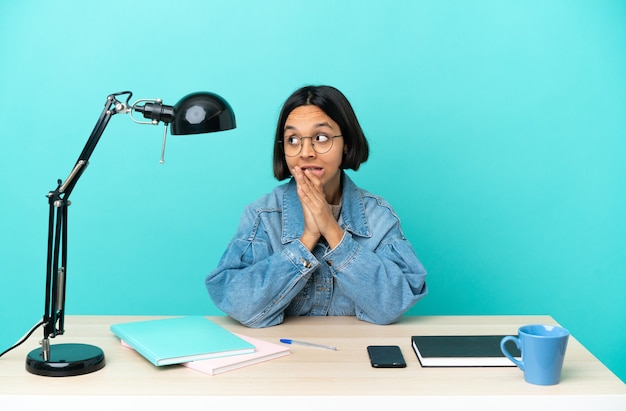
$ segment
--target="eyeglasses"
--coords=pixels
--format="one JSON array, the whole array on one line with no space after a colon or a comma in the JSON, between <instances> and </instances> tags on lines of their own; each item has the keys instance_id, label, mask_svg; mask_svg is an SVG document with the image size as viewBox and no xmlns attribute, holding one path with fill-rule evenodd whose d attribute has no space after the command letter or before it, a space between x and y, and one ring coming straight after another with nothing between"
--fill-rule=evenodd
<instances>
[{"instance_id":1,"label":"eyeglasses","mask_svg":"<svg viewBox=\"0 0 626 411\"><path fill-rule=\"evenodd\" d=\"M314 151L319 154L324 154L330 151L333 145L334 139L341 137L343 137L342 135L330 136L321 133L314 136L307 136L305 137L291 136L277 142L282 144L284 154L289 157L293 157L298 155L301 153L303 145L303 140L308 138L311 139L311 145Z\"/></svg>"}]
</instances>

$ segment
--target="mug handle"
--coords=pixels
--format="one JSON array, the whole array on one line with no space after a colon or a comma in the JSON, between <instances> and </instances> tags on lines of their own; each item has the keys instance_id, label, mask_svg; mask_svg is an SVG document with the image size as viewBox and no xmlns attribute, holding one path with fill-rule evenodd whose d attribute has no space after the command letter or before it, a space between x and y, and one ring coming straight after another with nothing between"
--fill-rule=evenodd
<instances>
[{"instance_id":1,"label":"mug handle","mask_svg":"<svg viewBox=\"0 0 626 411\"><path fill-rule=\"evenodd\" d=\"M508 341L512 341L516 344L517 348L521 350L520 338L512 336L506 336L500 341L500 346L502 353L514 363L518 367L524 372L524 365L523 361L520 361L514 358L506 349L505 344Z\"/></svg>"}]
</instances>

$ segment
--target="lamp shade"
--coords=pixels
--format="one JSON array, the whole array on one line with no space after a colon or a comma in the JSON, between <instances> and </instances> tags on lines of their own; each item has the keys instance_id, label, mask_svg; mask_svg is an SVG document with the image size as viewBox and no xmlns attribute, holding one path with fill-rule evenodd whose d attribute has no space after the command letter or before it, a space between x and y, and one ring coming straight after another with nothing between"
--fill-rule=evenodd
<instances>
[{"instance_id":1,"label":"lamp shade","mask_svg":"<svg viewBox=\"0 0 626 411\"><path fill-rule=\"evenodd\" d=\"M236 127L235 117L232 109L226 100L216 94L208 92L195 92L183 97L174 107L174 117L170 127L171 135L177 135L207 133L232 129Z\"/></svg>"}]
</instances>

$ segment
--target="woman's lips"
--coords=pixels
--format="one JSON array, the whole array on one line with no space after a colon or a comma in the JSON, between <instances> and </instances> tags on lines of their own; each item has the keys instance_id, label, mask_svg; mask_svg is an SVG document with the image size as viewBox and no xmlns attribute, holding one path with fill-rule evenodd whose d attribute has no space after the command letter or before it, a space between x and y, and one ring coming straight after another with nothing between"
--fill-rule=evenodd
<instances>
[{"instance_id":1,"label":"woman's lips","mask_svg":"<svg viewBox=\"0 0 626 411\"><path fill-rule=\"evenodd\" d=\"M305 171L307 170L318 177L320 177L324 174L324 170L323 168L315 167L302 167L302 170Z\"/></svg>"}]
</instances>

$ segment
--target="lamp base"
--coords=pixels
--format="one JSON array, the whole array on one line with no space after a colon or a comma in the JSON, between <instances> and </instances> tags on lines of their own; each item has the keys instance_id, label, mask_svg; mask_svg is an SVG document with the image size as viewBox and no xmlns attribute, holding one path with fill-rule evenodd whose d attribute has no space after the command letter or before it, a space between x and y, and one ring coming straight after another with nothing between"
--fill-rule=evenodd
<instances>
[{"instance_id":1,"label":"lamp base","mask_svg":"<svg viewBox=\"0 0 626 411\"><path fill-rule=\"evenodd\" d=\"M100 370L105 366L105 361L104 352L99 348L95 346L84 344L56 344L50 346L50 357L48 361L43 360L42 348L35 349L28 354L26 361L26 370L31 373L43 376L57 377L74 376L86 374Z\"/></svg>"}]
</instances>

